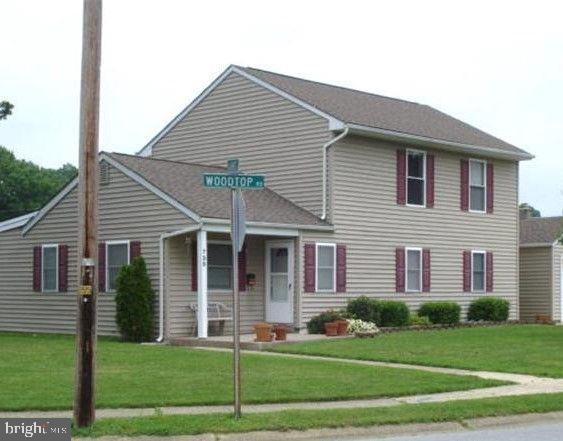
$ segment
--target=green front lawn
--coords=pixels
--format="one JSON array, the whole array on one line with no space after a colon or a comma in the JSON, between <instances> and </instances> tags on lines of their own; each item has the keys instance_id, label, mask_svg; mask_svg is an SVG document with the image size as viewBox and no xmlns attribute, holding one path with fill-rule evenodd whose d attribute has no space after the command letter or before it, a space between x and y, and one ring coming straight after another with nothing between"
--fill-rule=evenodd
<instances>
[{"instance_id":1,"label":"green front lawn","mask_svg":"<svg viewBox=\"0 0 563 441\"><path fill-rule=\"evenodd\" d=\"M543 413L563 410L563 394L544 394L523 396L494 398L426 404L413 404L376 408L317 410L296 410L266 413L243 414L242 419L237 421L229 414L179 415L168 415L128 418L110 418L98 420L92 428L73 430L73 436L90 436L95 437L108 435L126 437L143 435L162 436L191 435L206 433L226 433L271 430L284 431L323 428L358 427L379 425L460 421L473 418L535 413Z\"/></svg>"},{"instance_id":2,"label":"green front lawn","mask_svg":"<svg viewBox=\"0 0 563 441\"><path fill-rule=\"evenodd\" d=\"M529 374L559 378L563 377L563 326L526 325L450 329L435 331L408 331L382 335L372 339L351 339L333 341L329 340L275 347L274 351L368 360L373 360L470 369Z\"/></svg>"},{"instance_id":3,"label":"green front lawn","mask_svg":"<svg viewBox=\"0 0 563 441\"><path fill-rule=\"evenodd\" d=\"M232 402L231 353L204 351L177 347L127 344L103 339L98 343L97 362L97 408L178 406L183 405L228 404ZM471 377L447 375L411 370L354 365L337 362L303 360L245 354L242 358L243 388L243 403L315 401L409 395L486 387L504 383ZM70 336L15 334L0 334L0 410L47 409L71 409L73 395L74 355L74 338Z\"/></svg>"}]
</instances>

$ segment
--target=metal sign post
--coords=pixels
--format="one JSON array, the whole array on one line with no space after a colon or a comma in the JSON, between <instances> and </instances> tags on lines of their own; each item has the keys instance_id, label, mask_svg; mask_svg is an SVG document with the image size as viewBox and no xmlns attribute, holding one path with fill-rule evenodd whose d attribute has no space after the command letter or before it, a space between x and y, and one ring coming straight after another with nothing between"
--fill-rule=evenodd
<instances>
[{"instance_id":1,"label":"metal sign post","mask_svg":"<svg viewBox=\"0 0 563 441\"><path fill-rule=\"evenodd\" d=\"M238 159L228 160L228 174L204 174L203 179L204 186L210 188L231 188L231 230L233 273L233 342L234 414L238 420L241 416L240 335L240 313L238 253L242 251L246 232L245 204L241 189L264 189L264 177L259 175L243 175L238 168L239 163Z\"/></svg>"}]
</instances>

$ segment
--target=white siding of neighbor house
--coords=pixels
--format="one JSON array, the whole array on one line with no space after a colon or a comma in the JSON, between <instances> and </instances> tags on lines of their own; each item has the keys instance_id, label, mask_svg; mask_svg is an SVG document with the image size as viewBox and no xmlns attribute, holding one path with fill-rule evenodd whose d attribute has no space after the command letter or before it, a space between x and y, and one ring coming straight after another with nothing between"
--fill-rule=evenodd
<instances>
[{"instance_id":1,"label":"white siding of neighbor house","mask_svg":"<svg viewBox=\"0 0 563 441\"><path fill-rule=\"evenodd\" d=\"M554 303L553 294L554 294L553 283L555 279L553 253L552 246L545 246L541 247L524 247L520 248L520 320L527 322L536 322L536 315L552 316L552 303Z\"/></svg>"},{"instance_id":2,"label":"white siding of neighbor house","mask_svg":"<svg viewBox=\"0 0 563 441\"><path fill-rule=\"evenodd\" d=\"M77 276L77 193L75 188L22 238L20 229L0 233L0 331L74 333L75 323ZM184 228L191 223L185 216L114 168L110 168L110 185L100 187L100 213L99 240L141 240L142 254L146 261L153 288L158 292L158 256L159 236L163 232ZM47 243L67 244L69 248L68 279L68 293L37 293L32 291L33 258L33 246ZM114 293L101 293L98 298L98 331L100 335L116 335Z\"/></svg>"},{"instance_id":3,"label":"white siding of neighbor house","mask_svg":"<svg viewBox=\"0 0 563 441\"><path fill-rule=\"evenodd\" d=\"M322 147L331 137L326 120L235 73L231 73L227 78L152 148L152 156L156 158L225 166L227 159L239 158L241 169L265 175L267 186L302 207L316 214L320 214L321 202Z\"/></svg>"},{"instance_id":4,"label":"white siding of neighbor house","mask_svg":"<svg viewBox=\"0 0 563 441\"><path fill-rule=\"evenodd\" d=\"M563 269L563 245L559 244L553 245L553 288L553 321L563 322L562 309L562 281L561 277Z\"/></svg>"},{"instance_id":5,"label":"white siding of neighbor house","mask_svg":"<svg viewBox=\"0 0 563 441\"><path fill-rule=\"evenodd\" d=\"M425 302L445 300L458 302L462 307L463 319L470 301L485 296L498 296L510 301L510 319L519 318L518 301L518 215L517 209L518 163L494 160L494 214L481 214L460 211L460 155L432 150L435 155L435 208L408 207L396 204L396 150L408 146L356 137L349 137L336 144L331 151L330 203L332 208L331 218L336 230L329 240L347 245L347 293L304 293L301 301L302 317L305 322L312 316L326 309L344 307L349 299L361 295L406 302L413 311ZM411 246L431 249L431 293L395 293L395 248ZM463 293L462 250L491 250L494 254L494 293ZM327 234L302 233L301 242L327 241ZM300 274L303 274L303 256L300 260Z\"/></svg>"}]
</instances>

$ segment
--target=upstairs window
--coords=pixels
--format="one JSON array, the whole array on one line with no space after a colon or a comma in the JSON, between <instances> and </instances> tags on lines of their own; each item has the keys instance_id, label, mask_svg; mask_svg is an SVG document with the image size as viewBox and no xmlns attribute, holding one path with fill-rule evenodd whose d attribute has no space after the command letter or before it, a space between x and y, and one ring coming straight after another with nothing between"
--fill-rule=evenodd
<instances>
[{"instance_id":1,"label":"upstairs window","mask_svg":"<svg viewBox=\"0 0 563 441\"><path fill-rule=\"evenodd\" d=\"M485 212L486 204L486 164L484 161L476 160L470 160L469 165L470 172L469 175L470 186L469 190L470 194L470 211Z\"/></svg>"},{"instance_id":2,"label":"upstairs window","mask_svg":"<svg viewBox=\"0 0 563 441\"><path fill-rule=\"evenodd\" d=\"M42 276L42 292L51 292L58 291L58 245L54 245L43 245L42 250L42 268L41 272Z\"/></svg>"},{"instance_id":3,"label":"upstairs window","mask_svg":"<svg viewBox=\"0 0 563 441\"><path fill-rule=\"evenodd\" d=\"M335 244L321 244L317 244L316 275L316 291L335 291L336 273L335 269L336 265L336 248Z\"/></svg>"},{"instance_id":4,"label":"upstairs window","mask_svg":"<svg viewBox=\"0 0 563 441\"><path fill-rule=\"evenodd\" d=\"M214 243L208 242L208 289L228 290L232 289L232 273L233 269L232 254L232 249L230 243Z\"/></svg>"},{"instance_id":5,"label":"upstairs window","mask_svg":"<svg viewBox=\"0 0 563 441\"><path fill-rule=\"evenodd\" d=\"M107 282L106 287L108 291L115 291L116 287L116 280L121 268L125 265L129 264L129 242L125 241L120 242L108 242L106 250L107 259L106 272L106 278Z\"/></svg>"},{"instance_id":6,"label":"upstairs window","mask_svg":"<svg viewBox=\"0 0 563 441\"><path fill-rule=\"evenodd\" d=\"M426 156L424 152L414 151L407 151L407 204L417 206L425 206L425 189L426 185L425 166Z\"/></svg>"},{"instance_id":7,"label":"upstairs window","mask_svg":"<svg viewBox=\"0 0 563 441\"><path fill-rule=\"evenodd\" d=\"M486 253L482 251L472 251L472 292L485 292L485 286L486 278L485 280L486 268L486 258L485 260Z\"/></svg>"}]
</instances>

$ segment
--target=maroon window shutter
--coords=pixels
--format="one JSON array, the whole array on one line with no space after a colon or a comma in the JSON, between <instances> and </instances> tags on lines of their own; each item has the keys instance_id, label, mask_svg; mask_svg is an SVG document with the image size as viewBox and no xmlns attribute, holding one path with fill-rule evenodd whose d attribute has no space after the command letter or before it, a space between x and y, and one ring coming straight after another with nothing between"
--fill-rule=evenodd
<instances>
[{"instance_id":1,"label":"maroon window shutter","mask_svg":"<svg viewBox=\"0 0 563 441\"><path fill-rule=\"evenodd\" d=\"M435 159L434 155L428 154L426 156L426 207L430 208L434 208L434 177Z\"/></svg>"},{"instance_id":2,"label":"maroon window shutter","mask_svg":"<svg viewBox=\"0 0 563 441\"><path fill-rule=\"evenodd\" d=\"M396 249L396 292L401 293L405 292L405 247L400 247Z\"/></svg>"},{"instance_id":3,"label":"maroon window shutter","mask_svg":"<svg viewBox=\"0 0 563 441\"><path fill-rule=\"evenodd\" d=\"M316 253L315 244L311 243L304 244L304 291L310 293L315 292L316 272Z\"/></svg>"},{"instance_id":4,"label":"maroon window shutter","mask_svg":"<svg viewBox=\"0 0 563 441\"><path fill-rule=\"evenodd\" d=\"M463 251L463 292L471 292L471 251Z\"/></svg>"},{"instance_id":5,"label":"maroon window shutter","mask_svg":"<svg viewBox=\"0 0 563 441\"><path fill-rule=\"evenodd\" d=\"M347 269L346 256L346 246L340 244L336 246L337 273L336 274L336 292L346 292L346 273Z\"/></svg>"},{"instance_id":6,"label":"maroon window shutter","mask_svg":"<svg viewBox=\"0 0 563 441\"><path fill-rule=\"evenodd\" d=\"M134 258L142 256L141 255L141 242L139 241L131 241L129 245L130 258L130 262L132 262Z\"/></svg>"},{"instance_id":7,"label":"maroon window shutter","mask_svg":"<svg viewBox=\"0 0 563 441\"><path fill-rule=\"evenodd\" d=\"M68 292L68 245L60 244L58 248L58 255L59 253L58 262L58 272L59 292Z\"/></svg>"},{"instance_id":8,"label":"maroon window shutter","mask_svg":"<svg viewBox=\"0 0 563 441\"><path fill-rule=\"evenodd\" d=\"M42 259L42 246L34 246L33 249L33 292L41 292L41 281Z\"/></svg>"},{"instance_id":9,"label":"maroon window shutter","mask_svg":"<svg viewBox=\"0 0 563 441\"><path fill-rule=\"evenodd\" d=\"M246 287L247 285L246 281L247 269L247 259L246 242L242 249L238 254L238 277L239 291L243 292L246 291Z\"/></svg>"},{"instance_id":10,"label":"maroon window shutter","mask_svg":"<svg viewBox=\"0 0 563 441\"><path fill-rule=\"evenodd\" d=\"M487 187L486 191L487 205L486 209L487 213L493 213L494 205L494 171L493 164L489 162L486 169L486 183Z\"/></svg>"},{"instance_id":11,"label":"maroon window shutter","mask_svg":"<svg viewBox=\"0 0 563 441\"><path fill-rule=\"evenodd\" d=\"M430 249L423 249L422 254L422 271L423 269L422 280L423 284L422 289L423 292L430 292L431 286L431 264Z\"/></svg>"},{"instance_id":12,"label":"maroon window shutter","mask_svg":"<svg viewBox=\"0 0 563 441\"><path fill-rule=\"evenodd\" d=\"M106 271L106 245L104 242L100 242L98 246L98 292L106 292L106 279L105 275Z\"/></svg>"},{"instance_id":13,"label":"maroon window shutter","mask_svg":"<svg viewBox=\"0 0 563 441\"><path fill-rule=\"evenodd\" d=\"M460 207L462 211L469 211L469 161L463 158L460 162Z\"/></svg>"},{"instance_id":14,"label":"maroon window shutter","mask_svg":"<svg viewBox=\"0 0 563 441\"><path fill-rule=\"evenodd\" d=\"M488 292L492 292L493 290L493 253L491 252L487 252L486 255L486 291Z\"/></svg>"},{"instance_id":15,"label":"maroon window shutter","mask_svg":"<svg viewBox=\"0 0 563 441\"><path fill-rule=\"evenodd\" d=\"M397 163L396 167L397 169L396 173L397 183L396 182L397 190L397 194L396 196L397 200L397 204L402 205L406 205L406 153L404 149L398 149L396 156Z\"/></svg>"},{"instance_id":16,"label":"maroon window shutter","mask_svg":"<svg viewBox=\"0 0 563 441\"><path fill-rule=\"evenodd\" d=\"M197 255L197 243L193 240L191 248L191 291L196 292L198 291L198 278Z\"/></svg>"}]
</instances>

